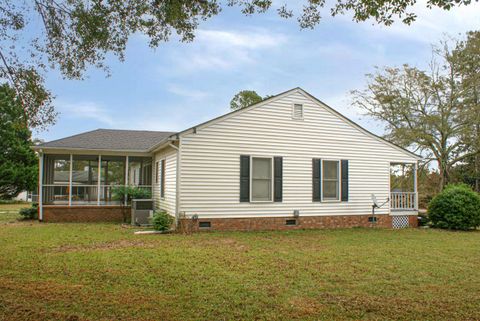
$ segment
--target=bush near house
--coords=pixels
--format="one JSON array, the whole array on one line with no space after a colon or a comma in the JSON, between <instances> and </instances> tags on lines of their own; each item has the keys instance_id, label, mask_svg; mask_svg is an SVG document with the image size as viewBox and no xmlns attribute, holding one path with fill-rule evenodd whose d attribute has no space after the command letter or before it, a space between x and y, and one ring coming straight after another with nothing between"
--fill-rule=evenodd
<instances>
[{"instance_id":1,"label":"bush near house","mask_svg":"<svg viewBox=\"0 0 480 321\"><path fill-rule=\"evenodd\" d=\"M174 221L173 217L168 214L167 212L163 211L157 211L159 212L155 212L154 217L153 215L152 223L155 230L160 231L165 231L169 230Z\"/></svg>"},{"instance_id":2,"label":"bush near house","mask_svg":"<svg viewBox=\"0 0 480 321\"><path fill-rule=\"evenodd\" d=\"M22 217L24 219L37 219L38 217L38 204L34 202L30 208L24 208L20 209L19 213Z\"/></svg>"},{"instance_id":3,"label":"bush near house","mask_svg":"<svg viewBox=\"0 0 480 321\"><path fill-rule=\"evenodd\" d=\"M132 199L147 199L151 198L151 191L148 189L141 188L134 186L117 186L112 189L112 191L113 199L123 201L126 199L128 204L130 203Z\"/></svg>"},{"instance_id":4,"label":"bush near house","mask_svg":"<svg viewBox=\"0 0 480 321\"><path fill-rule=\"evenodd\" d=\"M449 185L439 194L433 198L428 207L428 215L434 227L449 229L468 230L480 226L480 196L476 193L468 186L464 184L457 185Z\"/></svg>"},{"instance_id":5,"label":"bush near house","mask_svg":"<svg viewBox=\"0 0 480 321\"><path fill-rule=\"evenodd\" d=\"M115 200L120 201L120 203L123 208L123 221L126 223L130 223L130 217L129 213L124 205L125 200L128 205L130 205L133 199L150 199L152 196L150 190L134 186L117 186L112 189L112 198Z\"/></svg>"}]
</instances>

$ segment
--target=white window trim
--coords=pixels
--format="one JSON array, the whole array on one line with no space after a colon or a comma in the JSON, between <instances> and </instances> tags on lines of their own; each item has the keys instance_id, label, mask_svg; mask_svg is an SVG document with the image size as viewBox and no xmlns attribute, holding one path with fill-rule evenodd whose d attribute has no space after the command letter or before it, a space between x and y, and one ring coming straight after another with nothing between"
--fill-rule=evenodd
<instances>
[{"instance_id":1,"label":"white window trim","mask_svg":"<svg viewBox=\"0 0 480 321\"><path fill-rule=\"evenodd\" d=\"M321 159L322 163L321 171L320 175L321 185L321 201L324 202L329 203L329 202L333 203L337 203L341 202L341 187L342 189L341 182L341 163L340 159ZM338 164L337 170L338 174L338 199L324 199L324 181L323 177L324 165L324 161L336 161Z\"/></svg>"},{"instance_id":2,"label":"white window trim","mask_svg":"<svg viewBox=\"0 0 480 321\"><path fill-rule=\"evenodd\" d=\"M300 103L293 103L292 106L292 119L295 120L304 120L304 104ZM299 105L302 106L302 115L299 119L299 117L295 117L295 105Z\"/></svg>"},{"instance_id":3,"label":"white window trim","mask_svg":"<svg viewBox=\"0 0 480 321\"><path fill-rule=\"evenodd\" d=\"M273 163L274 157L272 156L250 156L250 179L249 177L250 182L249 183L250 203L273 203L274 195L274 165L274 161ZM271 179L270 177L271 183L271 199L266 201L257 201L253 200L252 192L253 188L253 158L270 159L271 165Z\"/></svg>"}]
</instances>

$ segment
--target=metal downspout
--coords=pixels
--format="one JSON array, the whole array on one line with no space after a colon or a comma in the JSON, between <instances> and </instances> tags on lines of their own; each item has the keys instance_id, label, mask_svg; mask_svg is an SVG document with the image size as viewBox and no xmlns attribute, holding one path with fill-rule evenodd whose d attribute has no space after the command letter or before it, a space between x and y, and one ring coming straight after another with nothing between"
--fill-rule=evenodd
<instances>
[{"instance_id":1,"label":"metal downspout","mask_svg":"<svg viewBox=\"0 0 480 321\"><path fill-rule=\"evenodd\" d=\"M176 160L176 194L175 205L176 203L175 210L175 214L176 226L178 227L179 222L180 206L180 147L180 139L178 140L179 144L179 147L178 147L171 143L169 143L169 146L173 148L177 151Z\"/></svg>"}]
</instances>

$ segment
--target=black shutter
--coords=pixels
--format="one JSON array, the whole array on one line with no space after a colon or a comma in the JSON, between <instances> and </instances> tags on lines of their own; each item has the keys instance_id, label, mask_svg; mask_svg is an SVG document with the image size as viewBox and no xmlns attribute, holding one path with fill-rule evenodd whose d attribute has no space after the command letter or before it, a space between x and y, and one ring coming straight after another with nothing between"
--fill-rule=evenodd
<instances>
[{"instance_id":1,"label":"black shutter","mask_svg":"<svg viewBox=\"0 0 480 321\"><path fill-rule=\"evenodd\" d=\"M348 201L349 193L349 183L348 164L348 160L341 160L341 201Z\"/></svg>"},{"instance_id":2,"label":"black shutter","mask_svg":"<svg viewBox=\"0 0 480 321\"><path fill-rule=\"evenodd\" d=\"M161 198L164 198L165 196L165 187L166 177L165 179L166 168L165 159L163 159L160 164L161 166L161 175L160 180L161 178L160 194Z\"/></svg>"},{"instance_id":3,"label":"black shutter","mask_svg":"<svg viewBox=\"0 0 480 321\"><path fill-rule=\"evenodd\" d=\"M250 156L246 155L241 155L240 158L240 202L249 202L250 200Z\"/></svg>"},{"instance_id":4,"label":"black shutter","mask_svg":"<svg viewBox=\"0 0 480 321\"><path fill-rule=\"evenodd\" d=\"M283 198L283 161L282 157L274 157L274 202L282 202Z\"/></svg>"},{"instance_id":5,"label":"black shutter","mask_svg":"<svg viewBox=\"0 0 480 321\"><path fill-rule=\"evenodd\" d=\"M318 202L321 201L321 159L312 159L312 198L314 202Z\"/></svg>"}]
</instances>

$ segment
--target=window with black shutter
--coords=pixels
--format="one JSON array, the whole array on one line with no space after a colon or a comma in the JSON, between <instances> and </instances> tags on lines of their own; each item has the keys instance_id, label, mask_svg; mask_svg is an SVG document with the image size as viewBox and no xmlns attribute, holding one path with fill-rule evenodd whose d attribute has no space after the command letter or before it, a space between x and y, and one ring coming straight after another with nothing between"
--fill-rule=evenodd
<instances>
[{"instance_id":1,"label":"window with black shutter","mask_svg":"<svg viewBox=\"0 0 480 321\"><path fill-rule=\"evenodd\" d=\"M281 157L274 157L274 202L282 202L283 198L283 158Z\"/></svg>"},{"instance_id":2,"label":"window with black shutter","mask_svg":"<svg viewBox=\"0 0 480 321\"><path fill-rule=\"evenodd\" d=\"M247 155L240 155L240 202L283 202L283 157L254 157Z\"/></svg>"},{"instance_id":3,"label":"window with black shutter","mask_svg":"<svg viewBox=\"0 0 480 321\"><path fill-rule=\"evenodd\" d=\"M165 197L165 160L163 160L165 159L161 160L160 165L161 170L160 177L160 197L163 198Z\"/></svg>"},{"instance_id":4,"label":"window with black shutter","mask_svg":"<svg viewBox=\"0 0 480 321\"><path fill-rule=\"evenodd\" d=\"M240 202L249 202L250 200L250 156L246 155L241 155L240 158Z\"/></svg>"},{"instance_id":5,"label":"window with black shutter","mask_svg":"<svg viewBox=\"0 0 480 321\"><path fill-rule=\"evenodd\" d=\"M341 160L341 201L344 202L348 201L349 197L349 164L348 160Z\"/></svg>"},{"instance_id":6,"label":"window with black shutter","mask_svg":"<svg viewBox=\"0 0 480 321\"><path fill-rule=\"evenodd\" d=\"M315 202L320 202L321 200L321 159L317 159L316 158L312 159L312 200Z\"/></svg>"}]
</instances>

